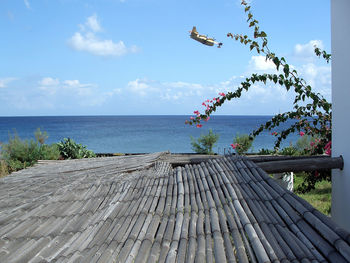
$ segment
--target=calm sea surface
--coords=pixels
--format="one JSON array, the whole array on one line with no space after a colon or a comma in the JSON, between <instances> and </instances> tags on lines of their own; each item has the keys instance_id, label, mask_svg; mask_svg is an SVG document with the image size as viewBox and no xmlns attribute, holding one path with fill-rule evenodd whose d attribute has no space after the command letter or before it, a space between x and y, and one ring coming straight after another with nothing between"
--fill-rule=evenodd
<instances>
[{"instance_id":1,"label":"calm sea surface","mask_svg":"<svg viewBox=\"0 0 350 263\"><path fill-rule=\"evenodd\" d=\"M23 139L29 139L34 138L34 132L39 127L42 131L46 131L49 136L47 143L57 142L66 137L70 137L77 142L87 146L87 148L100 153L139 153L165 151L168 150L174 153L192 152L190 136L197 137L211 129L220 135L215 151L222 154L224 153L224 148L229 149L234 137L237 133L241 134L248 133L271 118L271 116L213 116L209 122L203 124L203 128L198 128L184 124L185 120L189 119L189 116L59 116L51 117L0 117L0 142L6 143L9 137L9 133L13 134L14 130ZM270 132L266 132L256 138L253 145L253 151L257 151L262 148L273 148L274 137ZM285 141L284 146L299 139L297 135L292 135Z\"/></svg>"}]
</instances>

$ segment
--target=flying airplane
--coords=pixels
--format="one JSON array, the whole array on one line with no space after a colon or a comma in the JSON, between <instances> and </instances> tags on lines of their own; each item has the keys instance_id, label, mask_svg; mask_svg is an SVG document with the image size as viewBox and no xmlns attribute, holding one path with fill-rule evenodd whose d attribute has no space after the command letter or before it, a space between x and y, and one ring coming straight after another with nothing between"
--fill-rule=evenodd
<instances>
[{"instance_id":1,"label":"flying airplane","mask_svg":"<svg viewBox=\"0 0 350 263\"><path fill-rule=\"evenodd\" d=\"M222 44L221 42L216 42L214 38L210 38L204 35L200 35L197 31L195 26L193 26L193 28L190 32L189 30L190 34L191 32L190 37L193 39L201 43L209 46L213 46L214 44L218 45L218 48L220 48Z\"/></svg>"}]
</instances>

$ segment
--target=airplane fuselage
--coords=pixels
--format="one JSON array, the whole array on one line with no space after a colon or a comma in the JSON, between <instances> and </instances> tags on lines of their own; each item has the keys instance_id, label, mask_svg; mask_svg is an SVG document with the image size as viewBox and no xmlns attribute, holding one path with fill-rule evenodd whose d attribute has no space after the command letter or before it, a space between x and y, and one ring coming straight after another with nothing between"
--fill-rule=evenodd
<instances>
[{"instance_id":1,"label":"airplane fuselage","mask_svg":"<svg viewBox=\"0 0 350 263\"><path fill-rule=\"evenodd\" d=\"M190 37L195 40L200 42L201 43L209 46L213 46L215 43L214 39L206 37L206 36L193 33L191 33Z\"/></svg>"}]
</instances>

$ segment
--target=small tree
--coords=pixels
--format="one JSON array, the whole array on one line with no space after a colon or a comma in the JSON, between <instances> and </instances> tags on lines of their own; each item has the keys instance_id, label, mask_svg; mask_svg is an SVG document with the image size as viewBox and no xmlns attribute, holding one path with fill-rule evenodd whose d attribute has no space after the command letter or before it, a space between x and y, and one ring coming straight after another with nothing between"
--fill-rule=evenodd
<instances>
[{"instance_id":1,"label":"small tree","mask_svg":"<svg viewBox=\"0 0 350 263\"><path fill-rule=\"evenodd\" d=\"M242 135L236 134L233 144L231 144L231 147L240 155L241 155L247 152L252 147L253 139L252 141L248 134L244 134Z\"/></svg>"},{"instance_id":2,"label":"small tree","mask_svg":"<svg viewBox=\"0 0 350 263\"><path fill-rule=\"evenodd\" d=\"M213 149L213 148L218 140L220 135L213 133L212 129L210 129L207 135L201 135L197 140L191 136L191 143L193 151L197 152L195 153L206 154L214 154Z\"/></svg>"},{"instance_id":3,"label":"small tree","mask_svg":"<svg viewBox=\"0 0 350 263\"><path fill-rule=\"evenodd\" d=\"M43 145L48 138L48 135L46 131L42 132L39 127L38 129L37 127L37 129L34 134L36 139L36 141L40 143L40 145Z\"/></svg>"}]
</instances>

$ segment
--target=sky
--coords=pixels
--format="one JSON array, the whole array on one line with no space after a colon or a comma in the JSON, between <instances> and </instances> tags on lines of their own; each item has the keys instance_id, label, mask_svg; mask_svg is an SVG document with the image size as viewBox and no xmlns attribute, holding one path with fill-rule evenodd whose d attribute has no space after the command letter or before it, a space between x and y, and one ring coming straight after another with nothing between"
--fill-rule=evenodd
<instances>
[{"instance_id":1,"label":"sky","mask_svg":"<svg viewBox=\"0 0 350 263\"><path fill-rule=\"evenodd\" d=\"M251 35L251 31L246 22L246 16L238 0L95 0L0 0L0 116L106 115L190 115L197 110L203 111L202 102L209 98L218 97L219 92L234 91L243 79L253 73L275 72L273 64L266 62L264 57L226 36L228 32ZM330 53L330 0L251 0L252 12L260 24L260 29L267 33L271 50L279 56L283 56L316 91L331 100L331 66L314 55L313 48L315 44ZM227 115L271 115L292 109L293 92L286 92L282 86L256 84L238 100L227 102L217 110L216 114ZM192 26L196 26L199 33L213 37L224 44L221 48L206 46L188 37Z\"/></svg>"}]
</instances>

